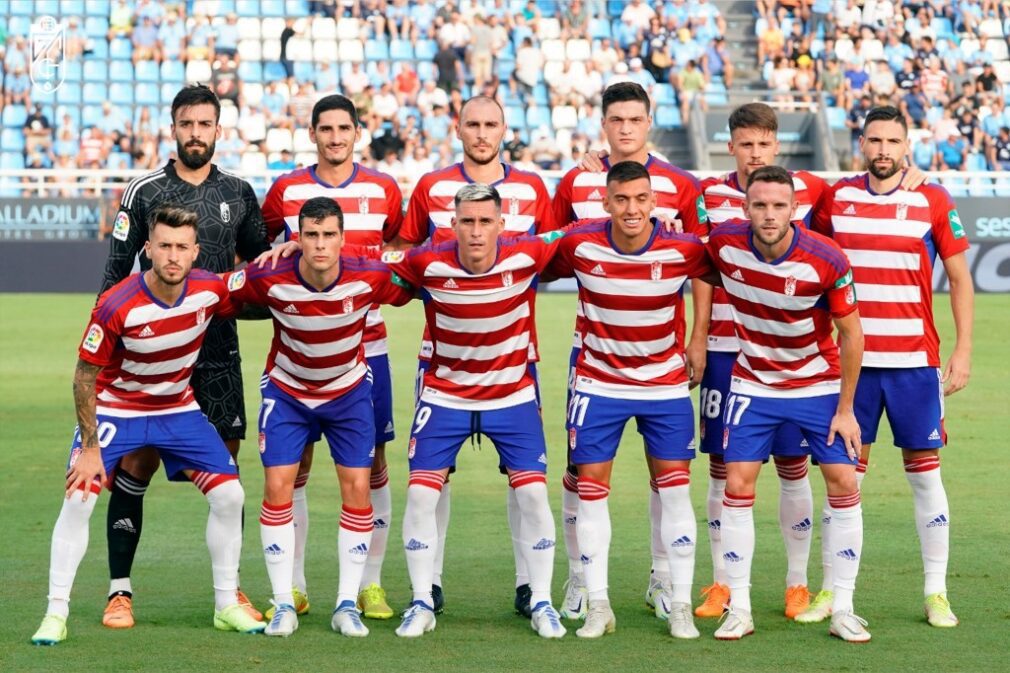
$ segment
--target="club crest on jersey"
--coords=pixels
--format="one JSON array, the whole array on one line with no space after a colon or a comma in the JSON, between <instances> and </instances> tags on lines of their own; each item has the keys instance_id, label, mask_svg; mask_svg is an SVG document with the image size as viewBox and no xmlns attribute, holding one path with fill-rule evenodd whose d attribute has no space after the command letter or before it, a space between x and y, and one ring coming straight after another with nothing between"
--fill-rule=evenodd
<instances>
[{"instance_id":1,"label":"club crest on jersey","mask_svg":"<svg viewBox=\"0 0 1010 673\"><path fill-rule=\"evenodd\" d=\"M200 307L196 314L196 325L198 326L203 324L206 320L206 307Z\"/></svg>"},{"instance_id":2,"label":"club crest on jersey","mask_svg":"<svg viewBox=\"0 0 1010 673\"><path fill-rule=\"evenodd\" d=\"M651 264L651 280L656 281L661 280L662 276L662 262L658 261L653 261Z\"/></svg>"},{"instance_id":3,"label":"club crest on jersey","mask_svg":"<svg viewBox=\"0 0 1010 673\"><path fill-rule=\"evenodd\" d=\"M415 455L416 451L416 438L412 437L409 441L408 446L408 459L413 459Z\"/></svg>"},{"instance_id":4,"label":"club crest on jersey","mask_svg":"<svg viewBox=\"0 0 1010 673\"><path fill-rule=\"evenodd\" d=\"M503 271L501 275L502 283L503 287L509 287L513 285L513 275L511 271Z\"/></svg>"},{"instance_id":5,"label":"club crest on jersey","mask_svg":"<svg viewBox=\"0 0 1010 673\"><path fill-rule=\"evenodd\" d=\"M358 212L361 214L369 214L369 198L363 195L358 198Z\"/></svg>"},{"instance_id":6,"label":"club crest on jersey","mask_svg":"<svg viewBox=\"0 0 1010 673\"><path fill-rule=\"evenodd\" d=\"M117 240L126 241L128 237L130 224L129 217L126 212L120 211L117 216L114 223L112 235Z\"/></svg>"},{"instance_id":7,"label":"club crest on jersey","mask_svg":"<svg viewBox=\"0 0 1010 673\"><path fill-rule=\"evenodd\" d=\"M797 282L796 278L790 276L785 279L785 287L784 291L787 296L791 296L795 295Z\"/></svg>"},{"instance_id":8,"label":"club crest on jersey","mask_svg":"<svg viewBox=\"0 0 1010 673\"><path fill-rule=\"evenodd\" d=\"M519 215L519 200L514 197L509 200L509 213L512 217Z\"/></svg>"},{"instance_id":9,"label":"club crest on jersey","mask_svg":"<svg viewBox=\"0 0 1010 673\"><path fill-rule=\"evenodd\" d=\"M82 344L82 348L86 351L94 354L98 351L104 339L104 330L99 324L92 324L88 330Z\"/></svg>"},{"instance_id":10,"label":"club crest on jersey","mask_svg":"<svg viewBox=\"0 0 1010 673\"><path fill-rule=\"evenodd\" d=\"M354 299L351 297L344 298L342 303L343 313L346 314L352 313L354 310Z\"/></svg>"},{"instance_id":11,"label":"club crest on jersey","mask_svg":"<svg viewBox=\"0 0 1010 673\"><path fill-rule=\"evenodd\" d=\"M220 216L222 221L226 223L230 221L230 208L227 202L220 202Z\"/></svg>"},{"instance_id":12,"label":"club crest on jersey","mask_svg":"<svg viewBox=\"0 0 1010 673\"><path fill-rule=\"evenodd\" d=\"M856 302L856 298L854 285L849 285L846 290L845 294L845 298L846 304L850 305L854 305Z\"/></svg>"},{"instance_id":13,"label":"club crest on jersey","mask_svg":"<svg viewBox=\"0 0 1010 673\"><path fill-rule=\"evenodd\" d=\"M896 220L907 220L907 215L908 207L906 203L902 203L897 205L896 210Z\"/></svg>"}]
</instances>

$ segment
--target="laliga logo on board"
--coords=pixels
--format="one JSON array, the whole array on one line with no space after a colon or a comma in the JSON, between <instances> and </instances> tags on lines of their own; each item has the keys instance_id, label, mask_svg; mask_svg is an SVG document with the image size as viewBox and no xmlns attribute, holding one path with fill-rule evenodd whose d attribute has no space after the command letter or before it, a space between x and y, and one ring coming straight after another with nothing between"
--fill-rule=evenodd
<instances>
[{"instance_id":1,"label":"laliga logo on board","mask_svg":"<svg viewBox=\"0 0 1010 673\"><path fill-rule=\"evenodd\" d=\"M46 93L53 92L62 85L65 75L65 44L64 27L51 16L41 16L30 27L29 39L31 46L31 61L30 76L32 83Z\"/></svg>"}]
</instances>

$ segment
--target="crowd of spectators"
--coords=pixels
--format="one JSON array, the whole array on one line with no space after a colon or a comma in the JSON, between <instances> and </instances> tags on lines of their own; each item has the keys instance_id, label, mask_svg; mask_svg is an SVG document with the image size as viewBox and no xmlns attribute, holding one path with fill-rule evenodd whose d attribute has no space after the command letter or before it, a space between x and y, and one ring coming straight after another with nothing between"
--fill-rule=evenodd
<instances>
[{"instance_id":1,"label":"crowd of spectators","mask_svg":"<svg viewBox=\"0 0 1010 673\"><path fill-rule=\"evenodd\" d=\"M912 160L923 170L1010 170L1010 55L1010 2L1003 0L760 0L756 3L759 64L763 66L765 79L781 104L812 102L816 92L824 92L837 122L851 130L853 170L860 168L856 143L867 110L875 105L890 104L901 108L909 124Z\"/></svg>"}]
</instances>

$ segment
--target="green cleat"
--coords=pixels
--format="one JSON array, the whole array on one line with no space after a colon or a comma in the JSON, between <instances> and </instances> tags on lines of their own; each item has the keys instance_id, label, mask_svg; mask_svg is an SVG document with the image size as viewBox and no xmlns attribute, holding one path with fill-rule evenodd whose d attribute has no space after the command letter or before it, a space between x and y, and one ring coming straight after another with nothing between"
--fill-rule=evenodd
<instances>
[{"instance_id":1,"label":"green cleat","mask_svg":"<svg viewBox=\"0 0 1010 673\"><path fill-rule=\"evenodd\" d=\"M957 626L959 621L952 611L948 600L946 594L941 592L932 594L925 598L924 607L925 612L928 623L932 626L940 628L951 628Z\"/></svg>"},{"instance_id":2,"label":"green cleat","mask_svg":"<svg viewBox=\"0 0 1010 673\"><path fill-rule=\"evenodd\" d=\"M365 618L372 619L391 619L394 615L394 611L388 604L385 590L377 584L372 583L360 591L357 600L357 607Z\"/></svg>"},{"instance_id":3,"label":"green cleat","mask_svg":"<svg viewBox=\"0 0 1010 673\"><path fill-rule=\"evenodd\" d=\"M262 633L268 624L264 622L253 619L241 604L235 604L214 613L214 628L223 631L236 631L241 633L250 634Z\"/></svg>"},{"instance_id":4,"label":"green cleat","mask_svg":"<svg viewBox=\"0 0 1010 673\"><path fill-rule=\"evenodd\" d=\"M39 646L50 646L55 645L63 641L67 638L67 633L66 618L55 614L46 614L43 619L40 626L31 639L32 643Z\"/></svg>"},{"instance_id":5,"label":"green cleat","mask_svg":"<svg viewBox=\"0 0 1010 673\"><path fill-rule=\"evenodd\" d=\"M831 616L833 599L834 596L833 591L821 590L816 595L811 601L808 608L794 617L794 621L801 623L819 623Z\"/></svg>"}]
</instances>

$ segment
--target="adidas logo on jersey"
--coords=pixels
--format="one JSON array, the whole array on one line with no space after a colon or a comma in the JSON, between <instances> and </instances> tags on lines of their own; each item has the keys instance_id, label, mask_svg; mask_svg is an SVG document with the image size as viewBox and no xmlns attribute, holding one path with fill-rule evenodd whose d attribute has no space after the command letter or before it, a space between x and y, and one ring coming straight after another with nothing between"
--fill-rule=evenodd
<instances>
[{"instance_id":1,"label":"adidas logo on jersey","mask_svg":"<svg viewBox=\"0 0 1010 673\"><path fill-rule=\"evenodd\" d=\"M809 518L805 518L805 519L798 523L791 526L791 529L798 532L804 532L812 530L812 523Z\"/></svg>"},{"instance_id":2,"label":"adidas logo on jersey","mask_svg":"<svg viewBox=\"0 0 1010 673\"><path fill-rule=\"evenodd\" d=\"M540 551L549 549L555 546L555 541L544 538L542 538L533 546L533 550L537 550Z\"/></svg>"},{"instance_id":3,"label":"adidas logo on jersey","mask_svg":"<svg viewBox=\"0 0 1010 673\"><path fill-rule=\"evenodd\" d=\"M850 204L843 212L844 215L854 215L856 214L856 210L854 206L854 204Z\"/></svg>"},{"instance_id":4,"label":"adidas logo on jersey","mask_svg":"<svg viewBox=\"0 0 1010 673\"><path fill-rule=\"evenodd\" d=\"M744 559L735 552L731 551L724 554L723 555L724 560L731 562L740 562Z\"/></svg>"},{"instance_id":5,"label":"adidas logo on jersey","mask_svg":"<svg viewBox=\"0 0 1010 673\"><path fill-rule=\"evenodd\" d=\"M425 544L413 538L411 538L405 546L405 551L419 551L428 549L428 545Z\"/></svg>"},{"instance_id":6,"label":"adidas logo on jersey","mask_svg":"<svg viewBox=\"0 0 1010 673\"><path fill-rule=\"evenodd\" d=\"M130 518L123 518L116 521L113 525L113 530L122 530L131 534L136 534L137 532Z\"/></svg>"},{"instance_id":7,"label":"adidas logo on jersey","mask_svg":"<svg viewBox=\"0 0 1010 673\"><path fill-rule=\"evenodd\" d=\"M671 544L672 548L682 548L687 547L694 546L694 542L686 535L680 537Z\"/></svg>"},{"instance_id":8,"label":"adidas logo on jersey","mask_svg":"<svg viewBox=\"0 0 1010 673\"><path fill-rule=\"evenodd\" d=\"M941 435L935 427L928 437L928 440L933 441L937 441L941 439Z\"/></svg>"},{"instance_id":9,"label":"adidas logo on jersey","mask_svg":"<svg viewBox=\"0 0 1010 673\"><path fill-rule=\"evenodd\" d=\"M590 272L591 274L601 276L605 276L606 274L604 270L601 265L597 264Z\"/></svg>"},{"instance_id":10,"label":"adidas logo on jersey","mask_svg":"<svg viewBox=\"0 0 1010 673\"><path fill-rule=\"evenodd\" d=\"M271 555L279 555L283 553L283 550L275 543L269 546L264 548L264 553Z\"/></svg>"},{"instance_id":11,"label":"adidas logo on jersey","mask_svg":"<svg viewBox=\"0 0 1010 673\"><path fill-rule=\"evenodd\" d=\"M350 554L361 555L368 555L368 548L365 543L361 543L348 550Z\"/></svg>"},{"instance_id":12,"label":"adidas logo on jersey","mask_svg":"<svg viewBox=\"0 0 1010 673\"><path fill-rule=\"evenodd\" d=\"M298 314L299 312L297 308L294 304L288 304L283 310L284 313L289 314Z\"/></svg>"},{"instance_id":13,"label":"adidas logo on jersey","mask_svg":"<svg viewBox=\"0 0 1010 673\"><path fill-rule=\"evenodd\" d=\"M373 521L373 527L377 529L383 529L388 528L389 523L382 519L378 518Z\"/></svg>"},{"instance_id":14,"label":"adidas logo on jersey","mask_svg":"<svg viewBox=\"0 0 1010 673\"><path fill-rule=\"evenodd\" d=\"M142 331L137 335L141 338L145 338L154 336L154 331L147 324Z\"/></svg>"},{"instance_id":15,"label":"adidas logo on jersey","mask_svg":"<svg viewBox=\"0 0 1010 673\"><path fill-rule=\"evenodd\" d=\"M598 189L596 189L588 195L587 200L593 201L597 201L602 200L603 196Z\"/></svg>"},{"instance_id":16,"label":"adidas logo on jersey","mask_svg":"<svg viewBox=\"0 0 1010 673\"><path fill-rule=\"evenodd\" d=\"M729 209L733 207L732 204L729 199L725 199L720 205L719 208L722 209Z\"/></svg>"},{"instance_id":17,"label":"adidas logo on jersey","mask_svg":"<svg viewBox=\"0 0 1010 673\"><path fill-rule=\"evenodd\" d=\"M731 274L731 278L738 281L743 281L744 279L743 275L739 269L737 269Z\"/></svg>"},{"instance_id":18,"label":"adidas logo on jersey","mask_svg":"<svg viewBox=\"0 0 1010 673\"><path fill-rule=\"evenodd\" d=\"M855 561L859 558L857 554L851 548L840 551L835 555L847 561Z\"/></svg>"},{"instance_id":19,"label":"adidas logo on jersey","mask_svg":"<svg viewBox=\"0 0 1010 673\"><path fill-rule=\"evenodd\" d=\"M450 278L443 283L443 288L450 289L458 289L458 284L451 278Z\"/></svg>"},{"instance_id":20,"label":"adidas logo on jersey","mask_svg":"<svg viewBox=\"0 0 1010 673\"><path fill-rule=\"evenodd\" d=\"M949 527L949 522L947 518L944 514L940 514L927 524L927 528L936 527Z\"/></svg>"}]
</instances>

